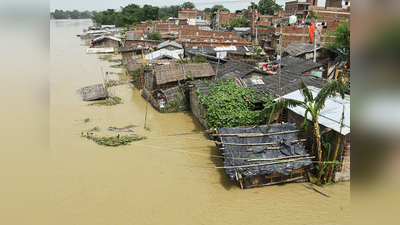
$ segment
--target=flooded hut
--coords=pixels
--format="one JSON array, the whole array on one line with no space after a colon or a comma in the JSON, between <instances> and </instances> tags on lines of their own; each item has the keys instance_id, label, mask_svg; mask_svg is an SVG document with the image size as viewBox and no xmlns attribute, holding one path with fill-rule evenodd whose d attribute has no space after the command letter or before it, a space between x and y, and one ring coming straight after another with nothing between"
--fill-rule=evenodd
<instances>
[{"instance_id":1,"label":"flooded hut","mask_svg":"<svg viewBox=\"0 0 400 225\"><path fill-rule=\"evenodd\" d=\"M111 47L115 48L120 46L121 40L121 39L111 36L100 36L102 37L95 38L91 43L91 47L98 48L107 48Z\"/></svg>"},{"instance_id":2,"label":"flooded hut","mask_svg":"<svg viewBox=\"0 0 400 225\"><path fill-rule=\"evenodd\" d=\"M298 135L299 131L294 124L281 124L277 125L272 125L268 131L266 126L246 127L218 128L216 134L212 134L216 139L220 155L224 156L224 166L219 168L225 170L227 177L231 180L236 180L242 189L252 188L292 182L304 182L308 180L307 170L312 167L312 156L309 155L301 142L305 140L299 140Z\"/></svg>"},{"instance_id":3,"label":"flooded hut","mask_svg":"<svg viewBox=\"0 0 400 225\"><path fill-rule=\"evenodd\" d=\"M183 85L189 80L193 81L196 80L209 80L213 78L215 74L211 66L207 63L190 63L188 64L172 64L155 67L153 71L145 74L145 84L143 88L142 95L145 99L148 99L154 108L160 111L165 111L165 108L169 108L170 106L174 105L176 109L187 106L185 94L182 89Z\"/></svg>"},{"instance_id":4,"label":"flooded hut","mask_svg":"<svg viewBox=\"0 0 400 225\"><path fill-rule=\"evenodd\" d=\"M83 101L90 101L104 99L108 97L107 88L102 84L97 84L95 85L87 86L82 88L77 91L81 96Z\"/></svg>"}]
</instances>

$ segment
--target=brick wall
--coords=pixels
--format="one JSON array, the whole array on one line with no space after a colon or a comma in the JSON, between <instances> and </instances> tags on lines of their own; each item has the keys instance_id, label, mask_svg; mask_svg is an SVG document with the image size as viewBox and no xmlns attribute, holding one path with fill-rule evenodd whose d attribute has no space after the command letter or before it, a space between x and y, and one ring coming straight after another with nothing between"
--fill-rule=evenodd
<instances>
[{"instance_id":1,"label":"brick wall","mask_svg":"<svg viewBox=\"0 0 400 225\"><path fill-rule=\"evenodd\" d=\"M195 9L183 9L179 10L179 13L178 18L181 19L196 19L197 10Z\"/></svg>"},{"instance_id":2,"label":"brick wall","mask_svg":"<svg viewBox=\"0 0 400 225\"><path fill-rule=\"evenodd\" d=\"M238 34L237 34L233 32L215 31L211 30L207 30L189 29L180 29L180 37L192 36L211 37L222 37L233 38L238 37Z\"/></svg>"},{"instance_id":3,"label":"brick wall","mask_svg":"<svg viewBox=\"0 0 400 225\"><path fill-rule=\"evenodd\" d=\"M191 110L194 115L205 128L208 129L208 127L207 123L205 119L203 119L202 115L205 115L205 111L202 106L199 102L199 99L196 90L196 86L195 88L194 86L190 88L190 106Z\"/></svg>"},{"instance_id":4,"label":"brick wall","mask_svg":"<svg viewBox=\"0 0 400 225\"><path fill-rule=\"evenodd\" d=\"M192 46L201 47L214 47L229 46L233 46L231 45L238 46L243 46L252 45L252 42L239 42L235 43L227 42L209 42L193 41L187 42L189 41L183 41L181 44L185 47L194 47Z\"/></svg>"}]
</instances>

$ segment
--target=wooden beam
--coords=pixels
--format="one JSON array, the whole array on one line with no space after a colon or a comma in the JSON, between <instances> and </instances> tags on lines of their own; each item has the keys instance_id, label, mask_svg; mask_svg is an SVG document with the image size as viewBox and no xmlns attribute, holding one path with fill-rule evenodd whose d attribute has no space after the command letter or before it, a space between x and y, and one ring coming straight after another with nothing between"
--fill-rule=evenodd
<instances>
[{"instance_id":1,"label":"wooden beam","mask_svg":"<svg viewBox=\"0 0 400 225\"><path fill-rule=\"evenodd\" d=\"M267 136L283 134L294 133L299 132L299 130L295 130L291 131L280 132L272 133L265 133L267 134L261 133L257 133L241 134L214 134L211 136L217 136L221 137L228 136L247 137L258 137Z\"/></svg>"},{"instance_id":2,"label":"wooden beam","mask_svg":"<svg viewBox=\"0 0 400 225\"><path fill-rule=\"evenodd\" d=\"M277 158L265 159L250 159L246 161L271 161L283 159L288 159L292 158L305 157L310 155L308 154L304 154L306 155L302 155L290 156Z\"/></svg>"},{"instance_id":3,"label":"wooden beam","mask_svg":"<svg viewBox=\"0 0 400 225\"><path fill-rule=\"evenodd\" d=\"M276 162L267 163L257 164L241 166L235 166L219 167L214 167L217 169L229 169L240 168L253 167L269 165L284 163L288 163L292 162L307 159L311 159L316 157L314 156L310 157L307 157L295 159L289 160L280 161Z\"/></svg>"}]
</instances>

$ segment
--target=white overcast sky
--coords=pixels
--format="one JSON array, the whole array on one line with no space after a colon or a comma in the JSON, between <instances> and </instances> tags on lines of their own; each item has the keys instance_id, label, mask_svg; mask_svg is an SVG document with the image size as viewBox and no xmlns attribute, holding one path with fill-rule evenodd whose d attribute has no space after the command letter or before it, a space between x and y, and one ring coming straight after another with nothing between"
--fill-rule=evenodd
<instances>
[{"instance_id":1,"label":"white overcast sky","mask_svg":"<svg viewBox=\"0 0 400 225\"><path fill-rule=\"evenodd\" d=\"M147 4L156 6L179 5L186 1L182 0L171 0L167 1L163 0L134 0L136 1L128 0L50 0L50 11L52 12L56 9L68 10L72 10L76 9L80 11L88 10L90 11L94 10L99 11L105 10L109 8L118 9L122 6L125 6L129 4L135 4L142 5ZM211 7L216 4L221 4L232 11L239 9L247 8L252 1L239 0L228 1L224 0L217 0L213 1L209 0L192 0L191 2L195 3L197 9L203 9L207 7ZM276 0L278 4L284 5L288 1L294 1L292 0ZM252 0L257 3L260 0Z\"/></svg>"}]
</instances>

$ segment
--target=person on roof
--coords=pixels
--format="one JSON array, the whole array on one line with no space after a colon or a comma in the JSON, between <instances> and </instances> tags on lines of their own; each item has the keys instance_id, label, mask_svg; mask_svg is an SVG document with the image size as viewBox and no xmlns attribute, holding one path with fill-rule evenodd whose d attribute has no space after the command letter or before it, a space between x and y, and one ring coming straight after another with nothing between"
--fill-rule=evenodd
<instances>
[{"instance_id":1,"label":"person on roof","mask_svg":"<svg viewBox=\"0 0 400 225\"><path fill-rule=\"evenodd\" d=\"M312 44L314 43L314 39L315 31L316 27L315 29L315 23L311 23L313 24L309 27L310 43Z\"/></svg>"}]
</instances>

